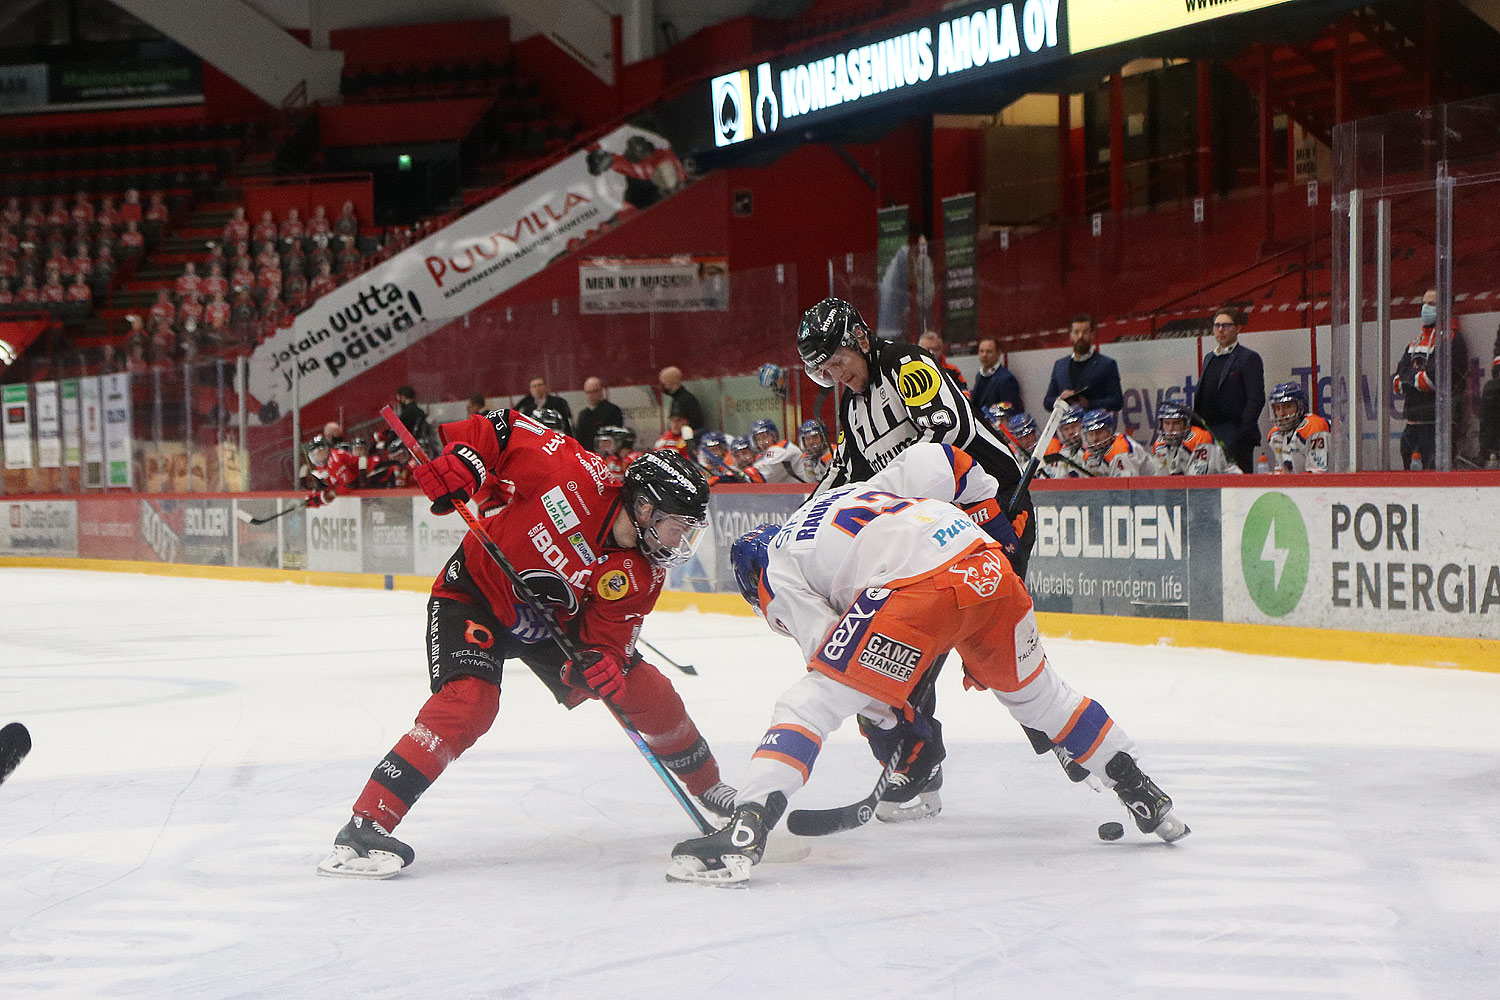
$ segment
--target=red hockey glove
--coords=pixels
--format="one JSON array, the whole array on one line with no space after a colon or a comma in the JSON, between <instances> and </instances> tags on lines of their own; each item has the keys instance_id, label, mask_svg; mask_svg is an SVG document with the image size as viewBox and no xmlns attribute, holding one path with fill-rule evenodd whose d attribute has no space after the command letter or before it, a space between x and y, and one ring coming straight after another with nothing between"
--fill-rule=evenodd
<instances>
[{"instance_id":1,"label":"red hockey glove","mask_svg":"<svg viewBox=\"0 0 1500 1000\"><path fill-rule=\"evenodd\" d=\"M428 463L418 465L412 470L416 483L432 501L431 510L433 514L444 514L453 510L455 506L468 500L485 483L486 473L484 464L478 453L466 445L455 443L450 445L438 456Z\"/></svg>"},{"instance_id":2,"label":"red hockey glove","mask_svg":"<svg viewBox=\"0 0 1500 1000\"><path fill-rule=\"evenodd\" d=\"M568 661L564 667L564 679L567 683L584 686L605 699L612 701L625 691L625 676L623 660L613 651L594 649L584 649L579 651L577 659Z\"/></svg>"},{"instance_id":3,"label":"red hockey glove","mask_svg":"<svg viewBox=\"0 0 1500 1000\"><path fill-rule=\"evenodd\" d=\"M992 498L978 503L964 506L965 513L1000 545L1007 556L1015 554L1019 548L1019 541L1017 529L1004 515L997 500ZM1023 531L1025 524L1025 512L1018 519Z\"/></svg>"},{"instance_id":4,"label":"red hockey glove","mask_svg":"<svg viewBox=\"0 0 1500 1000\"><path fill-rule=\"evenodd\" d=\"M337 495L335 490L331 487L325 487L325 488L314 490L307 496L306 505L309 509L317 509L325 504L333 501Z\"/></svg>"}]
</instances>

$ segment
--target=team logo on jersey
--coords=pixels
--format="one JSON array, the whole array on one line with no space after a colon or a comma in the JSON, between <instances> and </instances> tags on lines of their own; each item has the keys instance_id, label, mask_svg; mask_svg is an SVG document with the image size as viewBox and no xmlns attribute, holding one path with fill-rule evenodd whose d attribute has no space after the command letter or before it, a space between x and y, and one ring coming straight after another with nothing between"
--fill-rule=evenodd
<instances>
[{"instance_id":1,"label":"team logo on jersey","mask_svg":"<svg viewBox=\"0 0 1500 1000\"><path fill-rule=\"evenodd\" d=\"M902 364L898 373L898 381L901 397L908 406L918 406L926 404L936 397L941 385L941 375L926 359L914 358Z\"/></svg>"},{"instance_id":2,"label":"team logo on jersey","mask_svg":"<svg viewBox=\"0 0 1500 1000\"><path fill-rule=\"evenodd\" d=\"M983 599L991 598L998 592L1004 576L1005 566L1004 562L992 552L983 552L982 558L965 560L949 568L949 572L960 577L963 584L967 586L979 597Z\"/></svg>"},{"instance_id":3,"label":"team logo on jersey","mask_svg":"<svg viewBox=\"0 0 1500 1000\"><path fill-rule=\"evenodd\" d=\"M465 641L471 645L487 650L494 646L494 635L489 629L482 625L466 619Z\"/></svg>"},{"instance_id":4,"label":"team logo on jersey","mask_svg":"<svg viewBox=\"0 0 1500 1000\"><path fill-rule=\"evenodd\" d=\"M878 632L873 632L858 655L857 661L861 666L903 682L910 679L919 665L922 657L921 650Z\"/></svg>"},{"instance_id":5,"label":"team logo on jersey","mask_svg":"<svg viewBox=\"0 0 1500 1000\"><path fill-rule=\"evenodd\" d=\"M573 508L565 496L561 487L555 487L542 495L542 503L550 519L560 533L566 533L580 524L580 520Z\"/></svg>"},{"instance_id":6,"label":"team logo on jersey","mask_svg":"<svg viewBox=\"0 0 1500 1000\"><path fill-rule=\"evenodd\" d=\"M599 579L596 585L596 591L601 598L608 601L614 601L624 598L629 593L630 587L629 577L623 571L616 569L604 573Z\"/></svg>"}]
</instances>

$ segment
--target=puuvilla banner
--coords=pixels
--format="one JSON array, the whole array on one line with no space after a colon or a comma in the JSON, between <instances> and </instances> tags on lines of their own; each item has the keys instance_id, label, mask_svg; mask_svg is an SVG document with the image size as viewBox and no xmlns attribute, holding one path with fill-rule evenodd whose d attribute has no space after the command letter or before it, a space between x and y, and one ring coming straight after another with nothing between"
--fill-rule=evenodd
<instances>
[{"instance_id":1,"label":"puuvilla banner","mask_svg":"<svg viewBox=\"0 0 1500 1000\"><path fill-rule=\"evenodd\" d=\"M668 141L655 133L624 125L587 150L581 150L314 302L288 329L281 330L258 347L250 359L248 386L263 423L272 423L291 407L294 378L302 405L324 395L424 338L444 323L460 317L543 270L553 260L576 249L623 213L644 209L680 188L686 176Z\"/></svg>"}]
</instances>

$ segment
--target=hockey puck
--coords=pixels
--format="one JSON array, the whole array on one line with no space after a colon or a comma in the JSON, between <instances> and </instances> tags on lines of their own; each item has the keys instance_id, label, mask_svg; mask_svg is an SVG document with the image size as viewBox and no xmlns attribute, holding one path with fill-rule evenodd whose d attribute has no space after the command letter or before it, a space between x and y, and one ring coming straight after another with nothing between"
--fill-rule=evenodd
<instances>
[{"instance_id":1,"label":"hockey puck","mask_svg":"<svg viewBox=\"0 0 1500 1000\"><path fill-rule=\"evenodd\" d=\"M1107 841L1115 841L1121 839L1124 835L1124 828L1122 824L1118 822L1107 822L1100 825L1097 832L1100 839Z\"/></svg>"}]
</instances>

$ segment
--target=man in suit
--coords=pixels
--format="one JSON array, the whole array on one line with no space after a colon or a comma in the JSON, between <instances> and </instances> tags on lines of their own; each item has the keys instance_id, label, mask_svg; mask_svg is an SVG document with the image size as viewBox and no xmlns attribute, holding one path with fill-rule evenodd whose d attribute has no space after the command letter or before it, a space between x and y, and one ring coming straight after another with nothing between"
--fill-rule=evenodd
<instances>
[{"instance_id":1,"label":"man in suit","mask_svg":"<svg viewBox=\"0 0 1500 1000\"><path fill-rule=\"evenodd\" d=\"M978 358L980 367L975 379L971 396L975 409L983 413L988 406L1001 402L1009 402L1016 413L1024 412L1020 385L1014 375L1000 363L1001 353L997 339L993 337L982 337L978 343Z\"/></svg>"},{"instance_id":2,"label":"man in suit","mask_svg":"<svg viewBox=\"0 0 1500 1000\"><path fill-rule=\"evenodd\" d=\"M1216 347L1204 360L1194 408L1231 459L1245 472L1252 472L1254 450L1260 439L1259 419L1266 403L1263 362L1257 353L1238 343L1240 321L1237 312L1223 308L1214 315L1213 330Z\"/></svg>"},{"instance_id":3,"label":"man in suit","mask_svg":"<svg viewBox=\"0 0 1500 1000\"><path fill-rule=\"evenodd\" d=\"M1069 334L1073 349L1071 355L1056 361L1044 402L1044 409L1050 411L1056 400L1062 398L1085 409L1101 409L1118 412L1123 406L1123 394L1117 363L1094 349L1096 325L1092 316L1081 313L1072 320Z\"/></svg>"}]
</instances>

